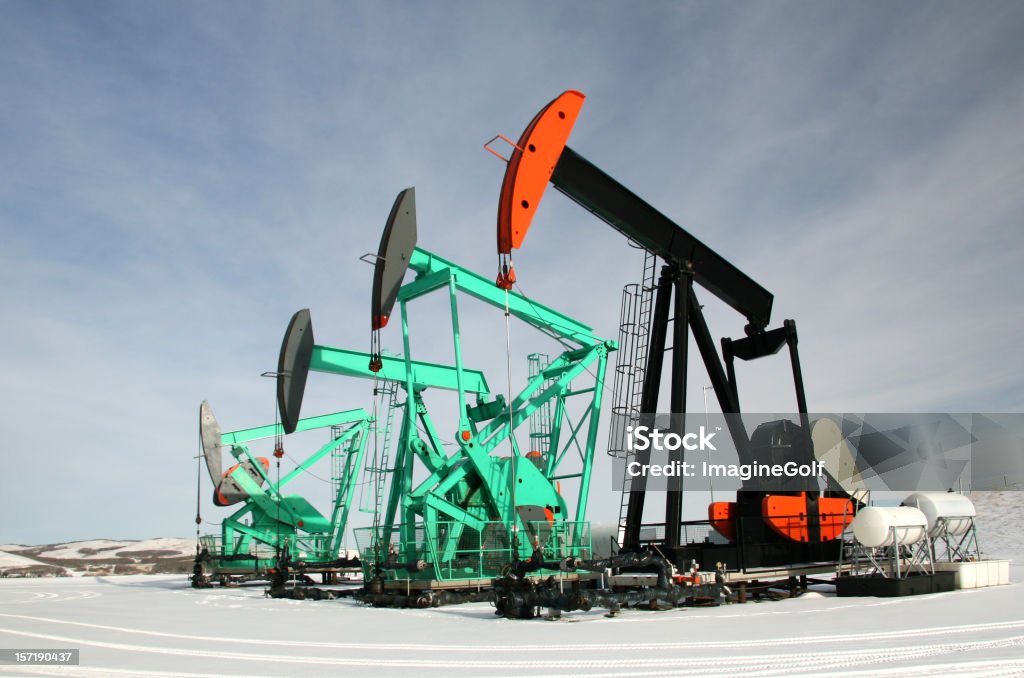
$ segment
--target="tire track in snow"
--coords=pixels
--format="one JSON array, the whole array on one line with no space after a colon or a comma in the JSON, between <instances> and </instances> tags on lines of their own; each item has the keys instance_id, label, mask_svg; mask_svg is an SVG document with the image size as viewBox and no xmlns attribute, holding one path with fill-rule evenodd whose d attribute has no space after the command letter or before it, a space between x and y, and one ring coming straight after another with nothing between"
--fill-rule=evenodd
<instances>
[{"instance_id":1,"label":"tire track in snow","mask_svg":"<svg viewBox=\"0 0 1024 678\"><path fill-rule=\"evenodd\" d=\"M0 600L5 605L29 604L85 600L99 597L101 594L97 592L87 591L50 591L46 592L33 592L31 598L19 600L12 600L0 599Z\"/></svg>"},{"instance_id":2,"label":"tire track in snow","mask_svg":"<svg viewBox=\"0 0 1024 678\"><path fill-rule=\"evenodd\" d=\"M429 652L495 652L508 650L508 645L497 645L386 643L363 643L245 638L173 633L24 615L0 613L0 617L97 629L126 634L134 634L193 641L333 649ZM877 632L791 637L770 639L657 642L569 644L517 645L515 650L529 652L553 652L577 650L583 647L609 652L708 649L725 649L803 645L818 645L824 643L851 643L881 640ZM964 633L1024 629L1024 620L1015 621L957 625L886 632L884 639L912 639Z\"/></svg>"},{"instance_id":3,"label":"tire track in snow","mask_svg":"<svg viewBox=\"0 0 1024 678\"><path fill-rule=\"evenodd\" d=\"M539 669L587 670L593 676L595 670L622 667L617 673L604 675L630 675L627 670L644 667L669 669L678 672L680 662L685 661L686 675L714 675L741 670L745 676L763 676L791 674L812 670L837 669L844 667L915 660L947 654L989 649L1024 646L1024 634L1003 638L928 645L912 645L874 650L861 650L821 653L793 653L766 655L741 655L722 658L714 657L674 656L659 658L636 657L628 659L588 657L584 659L550 659L520 660L504 658L494 659L435 660L418 657L372 657L364 658L299 656L202 650L187 648L174 648L111 642L0 628L0 633L65 643L71 646L87 646L152 655L162 655L281 664L358 667L473 669L487 669L500 672Z\"/></svg>"}]
</instances>

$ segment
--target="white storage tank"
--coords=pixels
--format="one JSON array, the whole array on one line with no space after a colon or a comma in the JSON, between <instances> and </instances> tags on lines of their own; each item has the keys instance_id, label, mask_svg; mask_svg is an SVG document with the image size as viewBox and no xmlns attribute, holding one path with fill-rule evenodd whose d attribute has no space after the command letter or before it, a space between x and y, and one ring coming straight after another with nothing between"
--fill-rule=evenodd
<instances>
[{"instance_id":1,"label":"white storage tank","mask_svg":"<svg viewBox=\"0 0 1024 678\"><path fill-rule=\"evenodd\" d=\"M929 536L934 538L942 535L944 522L949 535L954 536L961 536L969 530L976 515L976 511L972 501L965 495L949 492L919 492L910 495L903 500L902 505L917 508L923 512L926 517Z\"/></svg>"},{"instance_id":2,"label":"white storage tank","mask_svg":"<svg viewBox=\"0 0 1024 678\"><path fill-rule=\"evenodd\" d=\"M914 544L924 539L927 532L927 518L921 510L913 507L900 506L898 507L865 507L858 512L851 525L855 540L865 547L877 547Z\"/></svg>"}]
</instances>

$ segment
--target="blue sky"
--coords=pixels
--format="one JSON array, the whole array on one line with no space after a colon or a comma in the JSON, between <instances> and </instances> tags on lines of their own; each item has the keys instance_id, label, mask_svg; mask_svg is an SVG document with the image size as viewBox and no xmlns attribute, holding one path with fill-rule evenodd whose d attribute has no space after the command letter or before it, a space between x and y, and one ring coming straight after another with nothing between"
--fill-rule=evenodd
<instances>
[{"instance_id":1,"label":"blue sky","mask_svg":"<svg viewBox=\"0 0 1024 678\"><path fill-rule=\"evenodd\" d=\"M728 257L776 295L775 319L796 318L811 411L1023 411L1024 403L1020 261L1024 258L1024 5L1012 2L799 3L577 2L551 3L143 3L138 2L0 2L0 310L7 326L0 337L4 471L0 543L189 534L193 528L197 405L208 398L226 430L273 420L273 383L257 375L274 368L281 335L293 310L311 307L319 342L366 349L370 270L356 258L373 249L396 192L416 185L421 245L488 275L495 268L494 220L503 166L480 147L498 131L514 138L541 106L567 87L588 95L570 145ZM524 291L615 337L621 286L637 277L639 261L618 235L552 191L516 261ZM503 319L492 308L466 306L467 359L502 385L505 366ZM741 396L748 411L793 410L788 368L782 358L741 368ZM370 405L369 385L313 377L307 413ZM446 359L449 339L432 331L428 307L413 340L418 357ZM741 334L743 321L708 298L707 315L716 336ZM543 340L516 328L512 340L517 354L544 348ZM693 376L689 401L700 408L703 377ZM611 500L603 480L595 513Z\"/></svg>"}]
</instances>

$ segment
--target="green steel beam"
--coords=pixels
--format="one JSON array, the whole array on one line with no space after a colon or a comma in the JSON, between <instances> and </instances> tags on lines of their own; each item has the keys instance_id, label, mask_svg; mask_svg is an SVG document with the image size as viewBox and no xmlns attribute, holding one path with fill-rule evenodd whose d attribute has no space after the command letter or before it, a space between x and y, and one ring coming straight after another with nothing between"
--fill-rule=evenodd
<instances>
[{"instance_id":1,"label":"green steel beam","mask_svg":"<svg viewBox=\"0 0 1024 678\"><path fill-rule=\"evenodd\" d=\"M442 562L449 562L454 558L463 533L465 528L465 524L461 522L449 523L449 531L442 556Z\"/></svg>"},{"instance_id":2,"label":"green steel beam","mask_svg":"<svg viewBox=\"0 0 1024 678\"><path fill-rule=\"evenodd\" d=\"M446 276L454 276L458 289L490 305L504 309L507 301L509 314L543 331L553 333L580 346L590 346L605 342L593 334L592 328L520 294L499 289L492 280L470 271L420 248L415 248L412 254L409 267L417 273L417 280L403 287L399 294L399 300L407 301L442 287L446 281Z\"/></svg>"},{"instance_id":3,"label":"green steel beam","mask_svg":"<svg viewBox=\"0 0 1024 678\"><path fill-rule=\"evenodd\" d=\"M528 419L529 415L541 406L542 402L556 396L565 391L572 380L584 373L593 361L604 357L606 351L603 345L593 346L589 356L576 362L560 374L556 380L538 395L532 395L546 379L543 374L536 377L526 389L516 397L510 405L512 409L512 429L516 428ZM481 432L481 437L490 443L494 436L500 432L500 440L508 436L509 417L503 414L490 422Z\"/></svg>"},{"instance_id":4,"label":"green steel beam","mask_svg":"<svg viewBox=\"0 0 1024 678\"><path fill-rule=\"evenodd\" d=\"M310 369L314 371L371 379L396 381L417 389L432 387L449 390L458 390L457 370L450 366L420 361L406 361L405 359L388 356L380 356L384 367L376 374L369 369L370 353L319 345L315 345L312 354ZM463 369L463 384L466 392L489 395L489 388L482 372L478 370ZM407 362L411 363L412 374L407 374Z\"/></svg>"},{"instance_id":5,"label":"green steel beam","mask_svg":"<svg viewBox=\"0 0 1024 678\"><path fill-rule=\"evenodd\" d=\"M276 539L276 535L246 524L233 521L227 525L231 532L238 532L248 537L242 544L239 544L239 553L244 545L247 550L250 538L254 538L258 541L265 544L270 544ZM237 552L232 554L237 556Z\"/></svg>"},{"instance_id":6,"label":"green steel beam","mask_svg":"<svg viewBox=\"0 0 1024 678\"><path fill-rule=\"evenodd\" d=\"M412 436L407 440L407 444L432 474L443 473L445 468L452 462L452 458L447 456L439 443L441 439L434 426L431 418L423 403L417 405L416 417L426 436L425 441L414 431Z\"/></svg>"},{"instance_id":7,"label":"green steel beam","mask_svg":"<svg viewBox=\"0 0 1024 678\"><path fill-rule=\"evenodd\" d=\"M449 280L453 277L451 268L445 267L433 270L418 277L413 281L403 285L399 293L399 300L405 301L414 299L446 286L449 284Z\"/></svg>"},{"instance_id":8,"label":"green steel beam","mask_svg":"<svg viewBox=\"0 0 1024 678\"><path fill-rule=\"evenodd\" d=\"M275 485L278 489L282 488L289 483L295 478L307 471L329 453L335 449L349 441L357 434L368 429L369 418L364 418L363 425L352 427L345 431L337 438L333 439L323 446L316 452L305 460L283 478Z\"/></svg>"},{"instance_id":9,"label":"green steel beam","mask_svg":"<svg viewBox=\"0 0 1024 678\"><path fill-rule=\"evenodd\" d=\"M411 491L409 496L415 500L421 498L430 492L445 495L457 485L466 476L464 467L469 464L469 460L461 456L454 455L447 460L444 466L440 467L419 484L417 488Z\"/></svg>"},{"instance_id":10,"label":"green steel beam","mask_svg":"<svg viewBox=\"0 0 1024 678\"><path fill-rule=\"evenodd\" d=\"M462 359L461 342L455 278L451 275L447 276L448 281L454 350L456 366L456 374L458 382L459 412L459 430L463 430L468 427L468 418L463 380L464 370Z\"/></svg>"},{"instance_id":11,"label":"green steel beam","mask_svg":"<svg viewBox=\"0 0 1024 678\"><path fill-rule=\"evenodd\" d=\"M407 396L402 441L406 443L401 445L405 453L404 466L400 468L396 465L392 483L392 492L399 492L398 497L392 497L396 506L401 506L402 521L400 525L399 538L403 544L415 543L414 513L402 502L413 488L414 456L406 451L412 438L416 435L416 420L419 408L423 407L422 395L414 387L414 374L408 320L407 305L405 300L399 300L401 313L403 341L404 368ZM394 514L388 516L387 530L389 535L393 525Z\"/></svg>"},{"instance_id":12,"label":"green steel beam","mask_svg":"<svg viewBox=\"0 0 1024 678\"><path fill-rule=\"evenodd\" d=\"M591 402L590 425L582 468L582 473L575 517L576 522L581 522L585 519L588 501L589 489L598 431L600 412L602 403L603 389L595 387L593 398ZM607 360L599 360L594 384L603 384L606 374Z\"/></svg>"},{"instance_id":13,"label":"green steel beam","mask_svg":"<svg viewBox=\"0 0 1024 678\"><path fill-rule=\"evenodd\" d=\"M293 512L287 503L281 501L282 495L275 485L271 484L265 489L261 486L242 468L238 468L231 475L244 492L248 495L246 501L252 503L268 516L273 516L279 521L282 514L286 515L293 525L300 521L300 516ZM257 464L258 469L262 470L261 466Z\"/></svg>"},{"instance_id":14,"label":"green steel beam","mask_svg":"<svg viewBox=\"0 0 1024 678\"><path fill-rule=\"evenodd\" d=\"M552 424L548 446L548 459L546 473L547 477L552 477L559 466L557 462L558 453L562 432L562 424L566 416L566 398L564 394L555 400L555 411L552 418Z\"/></svg>"},{"instance_id":15,"label":"green steel beam","mask_svg":"<svg viewBox=\"0 0 1024 678\"><path fill-rule=\"evenodd\" d=\"M253 511L254 507L251 503L246 503L243 507L222 521L222 551L227 541L228 534L233 531L234 525L245 525L241 521L245 516Z\"/></svg>"},{"instance_id":16,"label":"green steel beam","mask_svg":"<svg viewBox=\"0 0 1024 678\"><path fill-rule=\"evenodd\" d=\"M556 467L560 464L562 459L567 455L572 445L575 445L581 460L584 458L584 453L577 440L579 432L591 413L589 407L580 419L578 423L574 425L569 419L569 430L570 434L569 439L566 443L561 453L558 454L558 463L556 463Z\"/></svg>"},{"instance_id":17,"label":"green steel beam","mask_svg":"<svg viewBox=\"0 0 1024 678\"><path fill-rule=\"evenodd\" d=\"M483 529L486 521L480 519L461 508L435 495L431 494L424 497L424 503L428 506L450 517L451 520L459 522L478 531Z\"/></svg>"},{"instance_id":18,"label":"green steel beam","mask_svg":"<svg viewBox=\"0 0 1024 678\"><path fill-rule=\"evenodd\" d=\"M344 411L301 419L297 422L296 432L304 431L336 425L344 425L366 419L369 415L363 408ZM225 433L221 437L221 443L226 446L283 435L284 431L279 423Z\"/></svg>"}]
</instances>

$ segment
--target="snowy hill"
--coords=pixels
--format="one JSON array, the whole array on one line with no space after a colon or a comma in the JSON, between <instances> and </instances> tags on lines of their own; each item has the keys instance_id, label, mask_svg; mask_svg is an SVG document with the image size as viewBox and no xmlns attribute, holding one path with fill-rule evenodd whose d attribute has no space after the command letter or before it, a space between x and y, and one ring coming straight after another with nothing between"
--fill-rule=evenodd
<instances>
[{"instance_id":1,"label":"snowy hill","mask_svg":"<svg viewBox=\"0 0 1024 678\"><path fill-rule=\"evenodd\" d=\"M195 549L194 541L178 538L157 538L145 540L112 540L104 539L35 546L15 545L0 545L0 576L10 577L23 576L60 576L165 573L181 573L190 571Z\"/></svg>"}]
</instances>

